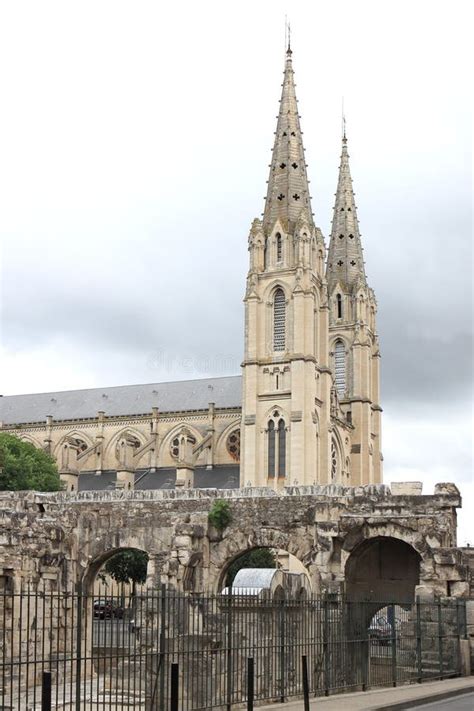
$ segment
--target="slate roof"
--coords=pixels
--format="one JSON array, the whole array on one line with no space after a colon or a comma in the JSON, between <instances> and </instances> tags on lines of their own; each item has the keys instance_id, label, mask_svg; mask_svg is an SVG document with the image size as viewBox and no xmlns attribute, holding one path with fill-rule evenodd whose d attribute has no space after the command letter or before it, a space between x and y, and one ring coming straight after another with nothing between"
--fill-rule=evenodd
<instances>
[{"instance_id":1,"label":"slate roof","mask_svg":"<svg viewBox=\"0 0 474 711\"><path fill-rule=\"evenodd\" d=\"M170 412L200 410L207 409L210 402L214 403L217 408L232 408L241 406L241 375L214 378L100 388L44 393L6 396L0 397L0 420L5 424L19 424L37 422L44 422L47 415L51 415L55 420L69 420L95 418L100 410L108 416L151 414L152 407L158 407L161 412Z\"/></svg>"},{"instance_id":2,"label":"slate roof","mask_svg":"<svg viewBox=\"0 0 474 711\"><path fill-rule=\"evenodd\" d=\"M195 471L194 484L196 488L208 488L231 489L239 487L239 464L229 465L218 465L210 469L203 467L197 467ZM154 472L147 470L138 470L135 474L135 490L175 489L176 469L172 468L159 468ZM94 471L82 472L79 477L79 491L90 491L111 490L115 489L116 470L107 470L98 475Z\"/></svg>"}]
</instances>

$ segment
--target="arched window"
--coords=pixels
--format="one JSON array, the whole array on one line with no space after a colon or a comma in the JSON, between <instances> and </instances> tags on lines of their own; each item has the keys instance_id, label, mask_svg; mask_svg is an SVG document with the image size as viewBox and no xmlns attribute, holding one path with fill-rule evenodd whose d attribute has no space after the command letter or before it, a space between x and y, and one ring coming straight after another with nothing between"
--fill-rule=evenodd
<instances>
[{"instance_id":1,"label":"arched window","mask_svg":"<svg viewBox=\"0 0 474 711\"><path fill-rule=\"evenodd\" d=\"M342 340L338 340L335 344L335 382L336 388L339 394L344 394L346 390L346 361L345 346Z\"/></svg>"},{"instance_id":2,"label":"arched window","mask_svg":"<svg viewBox=\"0 0 474 711\"><path fill-rule=\"evenodd\" d=\"M282 238L280 233L276 233L276 258L277 262L281 262L282 260Z\"/></svg>"},{"instance_id":3,"label":"arched window","mask_svg":"<svg viewBox=\"0 0 474 711\"><path fill-rule=\"evenodd\" d=\"M268 241L266 237L265 236L264 249L264 268L265 270L268 266Z\"/></svg>"},{"instance_id":4,"label":"arched window","mask_svg":"<svg viewBox=\"0 0 474 711\"><path fill-rule=\"evenodd\" d=\"M278 425L278 476L282 477L286 476L286 434L285 423L283 419L280 419Z\"/></svg>"},{"instance_id":5,"label":"arched window","mask_svg":"<svg viewBox=\"0 0 474 711\"><path fill-rule=\"evenodd\" d=\"M337 294L336 299L337 318L339 319L342 318L342 299L341 294Z\"/></svg>"},{"instance_id":6,"label":"arched window","mask_svg":"<svg viewBox=\"0 0 474 711\"><path fill-rule=\"evenodd\" d=\"M285 295L281 288L277 288L274 293L273 316L273 345L274 351L285 351L286 311Z\"/></svg>"},{"instance_id":7,"label":"arched window","mask_svg":"<svg viewBox=\"0 0 474 711\"><path fill-rule=\"evenodd\" d=\"M268 426L268 477L275 477L275 425L273 420L270 420Z\"/></svg>"},{"instance_id":8,"label":"arched window","mask_svg":"<svg viewBox=\"0 0 474 711\"><path fill-rule=\"evenodd\" d=\"M272 418L269 420L267 432L268 440L268 477L270 478L286 476L286 428L284 419L280 417L279 411L275 411Z\"/></svg>"}]
</instances>

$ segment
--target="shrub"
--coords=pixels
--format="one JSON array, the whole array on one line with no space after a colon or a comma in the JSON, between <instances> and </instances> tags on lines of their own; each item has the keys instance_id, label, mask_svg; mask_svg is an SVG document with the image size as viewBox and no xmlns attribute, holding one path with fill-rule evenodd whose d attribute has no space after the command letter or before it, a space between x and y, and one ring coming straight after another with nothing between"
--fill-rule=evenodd
<instances>
[{"instance_id":1,"label":"shrub","mask_svg":"<svg viewBox=\"0 0 474 711\"><path fill-rule=\"evenodd\" d=\"M216 500L213 504L208 516L209 521L217 530L222 531L228 526L232 519L229 503L223 500Z\"/></svg>"}]
</instances>

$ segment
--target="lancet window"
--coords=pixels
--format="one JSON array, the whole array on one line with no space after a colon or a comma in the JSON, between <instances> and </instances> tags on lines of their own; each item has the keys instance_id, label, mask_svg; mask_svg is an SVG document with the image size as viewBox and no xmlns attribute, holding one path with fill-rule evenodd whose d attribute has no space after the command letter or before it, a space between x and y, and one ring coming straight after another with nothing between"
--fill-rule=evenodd
<instances>
[{"instance_id":1,"label":"lancet window","mask_svg":"<svg viewBox=\"0 0 474 711\"><path fill-rule=\"evenodd\" d=\"M273 345L274 351L285 351L286 321L286 305L284 292L281 288L277 288L274 293L273 308Z\"/></svg>"},{"instance_id":2,"label":"lancet window","mask_svg":"<svg viewBox=\"0 0 474 711\"><path fill-rule=\"evenodd\" d=\"M335 382L336 388L339 394L344 394L346 390L346 359L345 346L343 340L337 340L335 344L334 354L335 372Z\"/></svg>"},{"instance_id":3,"label":"lancet window","mask_svg":"<svg viewBox=\"0 0 474 711\"><path fill-rule=\"evenodd\" d=\"M275 411L272 418L268 421L267 436L267 446L268 478L286 477L286 427L284 419L280 415L278 411Z\"/></svg>"}]
</instances>

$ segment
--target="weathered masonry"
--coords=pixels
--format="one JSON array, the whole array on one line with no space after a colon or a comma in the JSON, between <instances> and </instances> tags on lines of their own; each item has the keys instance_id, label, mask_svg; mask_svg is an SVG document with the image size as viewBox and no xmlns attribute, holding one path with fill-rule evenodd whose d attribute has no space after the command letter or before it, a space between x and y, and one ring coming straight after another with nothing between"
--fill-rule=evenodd
<instances>
[{"instance_id":1,"label":"weathered masonry","mask_svg":"<svg viewBox=\"0 0 474 711\"><path fill-rule=\"evenodd\" d=\"M469 596L468 569L463 552L456 547L456 508L460 506L460 495L454 484L437 484L434 495L412 495L403 493L403 485L374 485L356 488L331 486L289 487L278 493L267 488L227 490L85 492L81 494L4 493L0 495L0 572L3 589L19 590L26 583L51 591L70 590L80 582L85 593L90 591L96 574L105 561L120 549L134 548L146 551L150 555L149 585L165 583L174 589L193 592L220 592L227 567L239 554L256 547L268 547L286 551L296 557L308 570L312 592L345 592L351 599L394 600L413 600L416 593L426 591L443 596ZM215 500L224 498L229 502L232 521L222 532L209 525L208 515Z\"/></svg>"}]
</instances>

